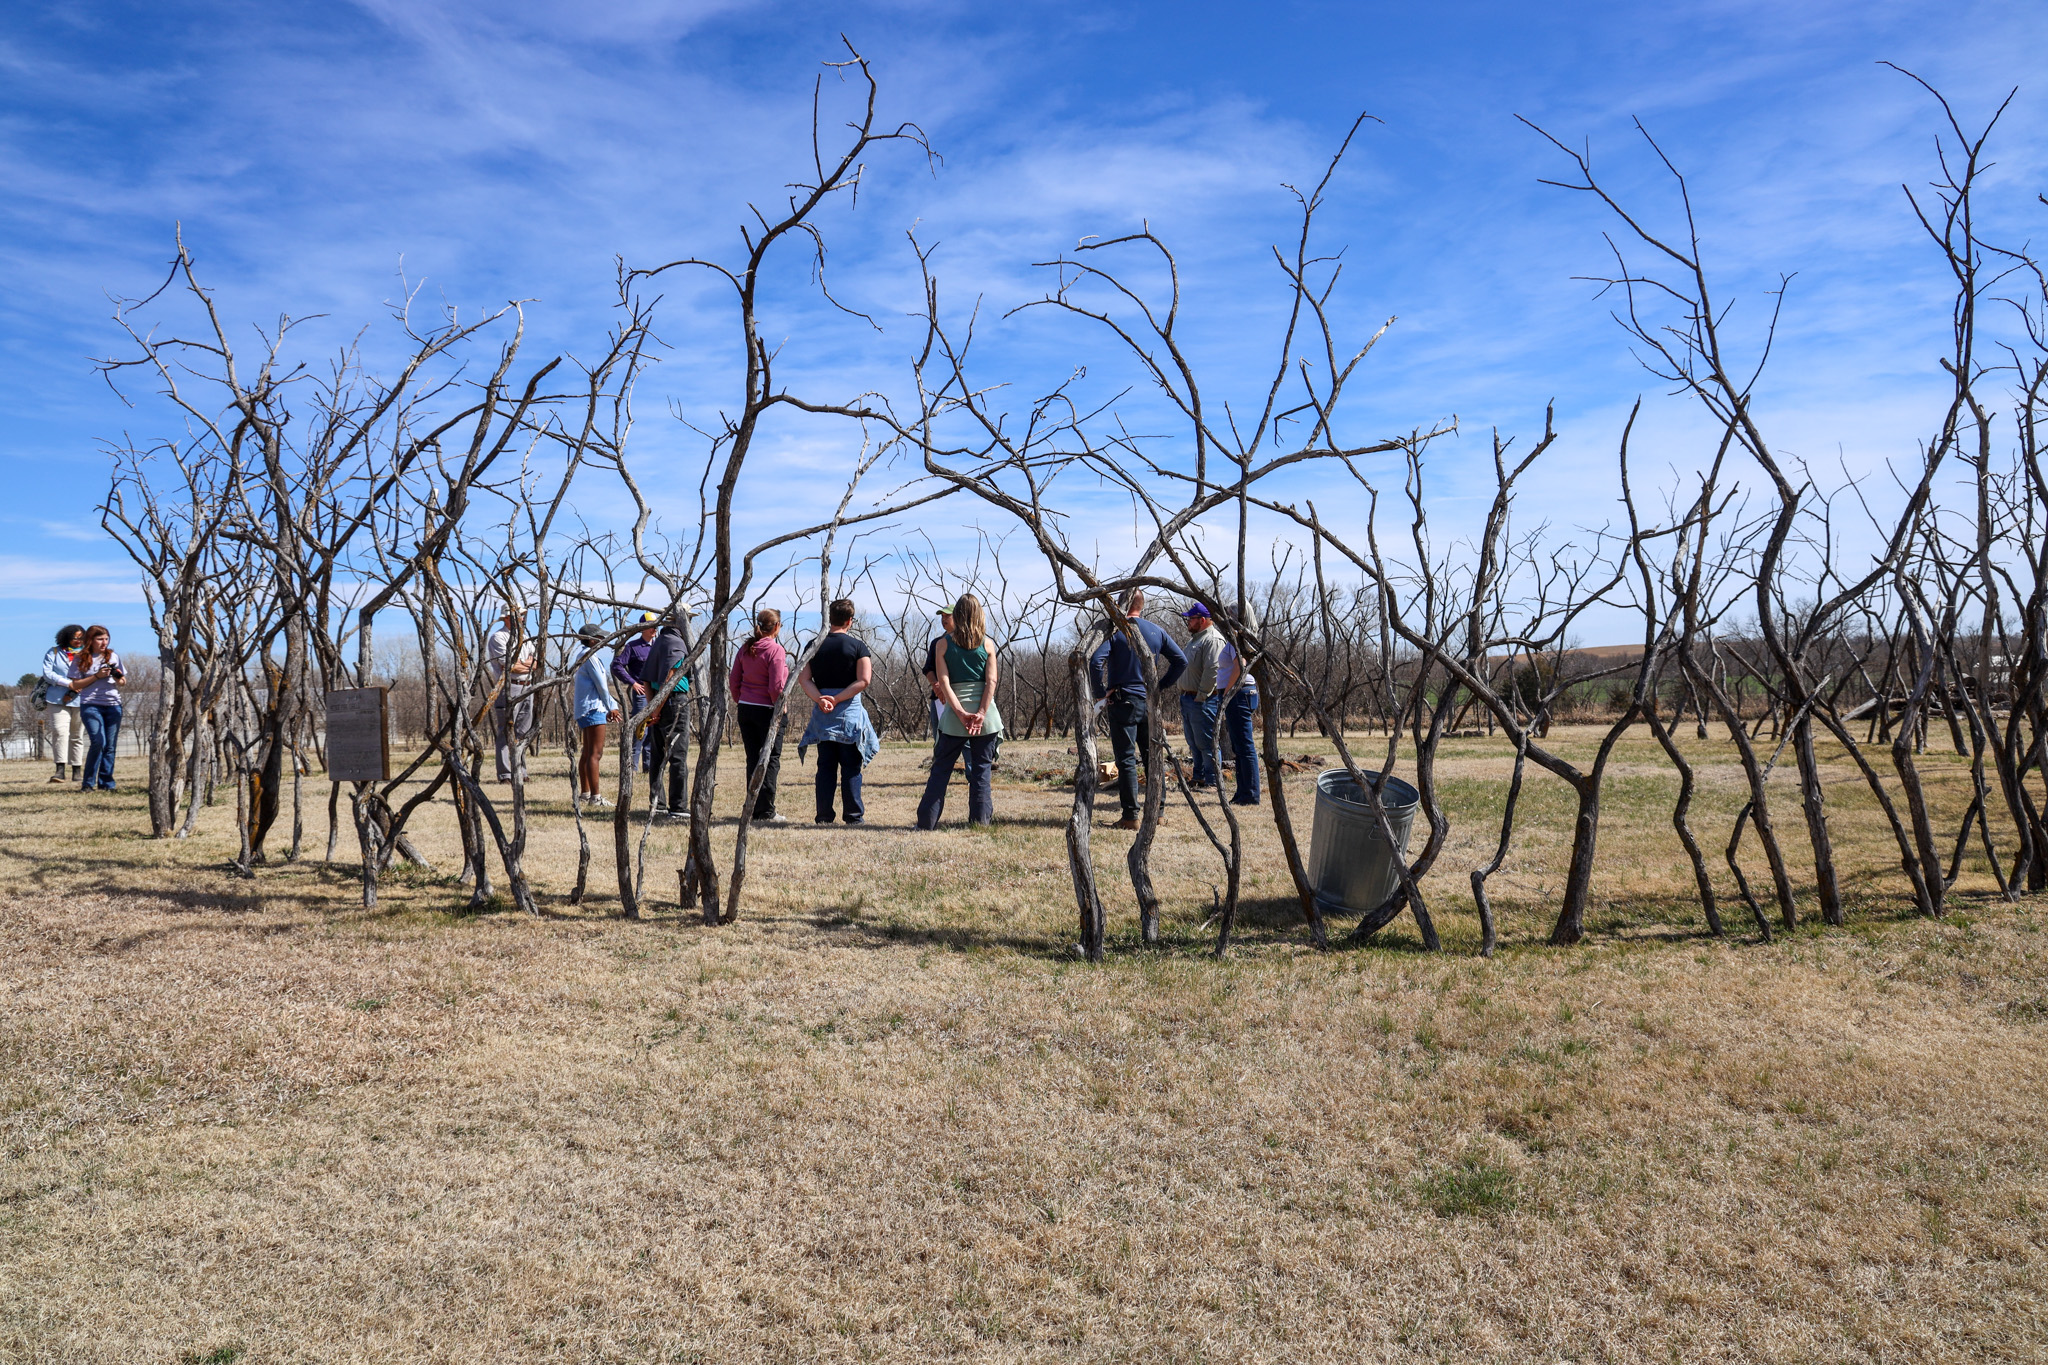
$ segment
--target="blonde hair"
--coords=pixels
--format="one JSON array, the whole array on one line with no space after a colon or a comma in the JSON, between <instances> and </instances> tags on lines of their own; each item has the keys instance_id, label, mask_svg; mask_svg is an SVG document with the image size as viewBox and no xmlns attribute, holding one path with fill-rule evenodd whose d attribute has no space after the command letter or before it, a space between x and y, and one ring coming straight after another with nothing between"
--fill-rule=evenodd
<instances>
[{"instance_id":1,"label":"blonde hair","mask_svg":"<svg viewBox=\"0 0 2048 1365\"><path fill-rule=\"evenodd\" d=\"M962 594L952 608L953 624L950 637L964 649L971 650L982 647L986 639L986 629L983 608L977 597L971 594Z\"/></svg>"}]
</instances>

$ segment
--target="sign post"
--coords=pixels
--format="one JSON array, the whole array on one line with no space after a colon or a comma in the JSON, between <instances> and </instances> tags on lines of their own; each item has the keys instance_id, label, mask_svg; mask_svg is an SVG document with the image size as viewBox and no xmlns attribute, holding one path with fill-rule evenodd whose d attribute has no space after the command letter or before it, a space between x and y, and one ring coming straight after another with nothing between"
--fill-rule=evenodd
<instances>
[{"instance_id":1,"label":"sign post","mask_svg":"<svg viewBox=\"0 0 2048 1365\"><path fill-rule=\"evenodd\" d=\"M326 692L326 753L329 776L333 782L383 781L390 778L387 689L380 686Z\"/></svg>"}]
</instances>

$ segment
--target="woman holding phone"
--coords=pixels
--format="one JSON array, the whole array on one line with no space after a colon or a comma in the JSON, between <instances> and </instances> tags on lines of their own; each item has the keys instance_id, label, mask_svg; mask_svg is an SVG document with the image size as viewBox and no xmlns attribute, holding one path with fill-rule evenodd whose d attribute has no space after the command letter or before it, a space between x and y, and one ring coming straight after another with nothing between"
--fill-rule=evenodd
<instances>
[{"instance_id":1,"label":"woman holding phone","mask_svg":"<svg viewBox=\"0 0 2048 1365\"><path fill-rule=\"evenodd\" d=\"M112 649L109 628L96 624L86 628L84 639L71 663L70 686L77 695L88 744L81 790L114 791L115 752L122 718L122 704L119 688L126 675L119 656Z\"/></svg>"}]
</instances>

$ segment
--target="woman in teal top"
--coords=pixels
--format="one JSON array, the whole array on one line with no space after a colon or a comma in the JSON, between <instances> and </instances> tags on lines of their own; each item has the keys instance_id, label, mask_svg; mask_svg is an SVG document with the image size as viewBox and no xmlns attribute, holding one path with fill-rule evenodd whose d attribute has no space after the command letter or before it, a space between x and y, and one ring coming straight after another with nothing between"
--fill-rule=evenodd
<instances>
[{"instance_id":1,"label":"woman in teal top","mask_svg":"<svg viewBox=\"0 0 2048 1365\"><path fill-rule=\"evenodd\" d=\"M988 642L983 609L977 597L967 593L955 603L951 633L937 659L936 681L944 707L928 782L918 810L918 829L936 829L942 816L950 777L956 761L965 753L970 825L987 826L993 824L992 769L1003 721L995 701L999 665Z\"/></svg>"}]
</instances>

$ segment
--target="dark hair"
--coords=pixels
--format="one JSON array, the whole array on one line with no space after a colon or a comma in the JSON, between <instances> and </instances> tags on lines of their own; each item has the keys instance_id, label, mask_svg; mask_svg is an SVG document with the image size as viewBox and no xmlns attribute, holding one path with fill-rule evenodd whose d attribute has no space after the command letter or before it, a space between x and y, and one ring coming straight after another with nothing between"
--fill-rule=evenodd
<instances>
[{"instance_id":1,"label":"dark hair","mask_svg":"<svg viewBox=\"0 0 2048 1365\"><path fill-rule=\"evenodd\" d=\"M56 631L55 642L58 648L72 648L68 642L75 637L82 636L85 630L84 626L75 623L62 626Z\"/></svg>"},{"instance_id":2,"label":"dark hair","mask_svg":"<svg viewBox=\"0 0 2048 1365\"><path fill-rule=\"evenodd\" d=\"M756 613L754 629L744 648L750 648L761 640L775 633L781 626L781 615L778 609L763 607Z\"/></svg>"},{"instance_id":3,"label":"dark hair","mask_svg":"<svg viewBox=\"0 0 2048 1365\"><path fill-rule=\"evenodd\" d=\"M850 625L855 616L855 607L851 599L842 598L831 601L828 611L829 624L835 628Z\"/></svg>"}]
</instances>

